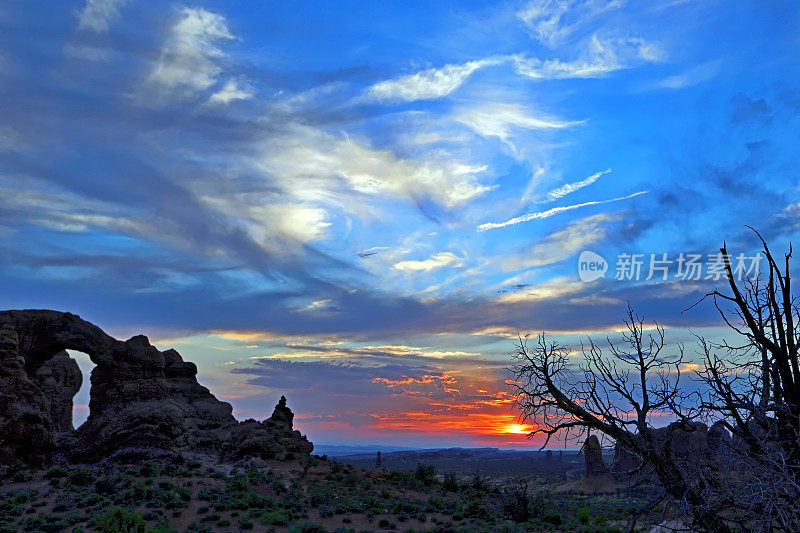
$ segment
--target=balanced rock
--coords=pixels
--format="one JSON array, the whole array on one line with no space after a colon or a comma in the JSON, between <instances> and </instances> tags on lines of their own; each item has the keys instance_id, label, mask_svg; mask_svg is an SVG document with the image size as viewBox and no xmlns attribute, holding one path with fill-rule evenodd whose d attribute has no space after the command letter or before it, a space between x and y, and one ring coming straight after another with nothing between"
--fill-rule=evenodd
<instances>
[{"instance_id":1,"label":"balanced rock","mask_svg":"<svg viewBox=\"0 0 800 533\"><path fill-rule=\"evenodd\" d=\"M22 459L31 463L43 463L53 450L59 434L59 444L73 461L95 461L106 458L132 459L188 452L212 454L221 458L242 457L248 453L264 458L283 458L292 453L310 453L314 445L292 428L293 416L283 400L276 408L279 413L277 420L238 422L232 415L232 405L219 400L196 380L197 366L185 360L174 350L159 351L141 334L123 342L113 338L94 325L73 314L46 310L0 311L0 463ZM64 361L65 349L85 352L96 366L91 375L89 417L76 431L71 430L71 401L80 384L70 359Z\"/></svg>"}]
</instances>

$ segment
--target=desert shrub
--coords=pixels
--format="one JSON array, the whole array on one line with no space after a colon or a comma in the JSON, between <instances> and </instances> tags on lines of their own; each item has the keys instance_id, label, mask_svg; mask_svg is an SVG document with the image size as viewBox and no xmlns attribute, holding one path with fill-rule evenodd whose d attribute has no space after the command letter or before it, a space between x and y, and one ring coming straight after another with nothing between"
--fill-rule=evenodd
<instances>
[{"instance_id":1,"label":"desert shrub","mask_svg":"<svg viewBox=\"0 0 800 533\"><path fill-rule=\"evenodd\" d=\"M255 468L249 468L245 474L247 481L252 485L257 485L264 484L268 483L268 478L266 474L262 470Z\"/></svg>"},{"instance_id":2,"label":"desert shrub","mask_svg":"<svg viewBox=\"0 0 800 533\"><path fill-rule=\"evenodd\" d=\"M133 483L127 488L118 493L114 499L115 503L129 505L139 505L145 503L148 495L148 489L145 484L138 480L137 482Z\"/></svg>"},{"instance_id":3,"label":"desert shrub","mask_svg":"<svg viewBox=\"0 0 800 533\"><path fill-rule=\"evenodd\" d=\"M58 466L50 469L46 472L44 477L48 479L63 478L67 476L69 472L66 468Z\"/></svg>"},{"instance_id":4,"label":"desert shrub","mask_svg":"<svg viewBox=\"0 0 800 533\"><path fill-rule=\"evenodd\" d=\"M130 511L117 507L113 507L102 514L94 518L92 522L94 526L99 533L144 533L147 525L144 519L139 515Z\"/></svg>"},{"instance_id":5,"label":"desert shrub","mask_svg":"<svg viewBox=\"0 0 800 533\"><path fill-rule=\"evenodd\" d=\"M150 533L178 533L177 531L171 528L165 523L159 523L152 529L147 531Z\"/></svg>"},{"instance_id":6,"label":"desert shrub","mask_svg":"<svg viewBox=\"0 0 800 533\"><path fill-rule=\"evenodd\" d=\"M250 530L254 528L254 524L253 521L248 518L242 518L238 520L238 525L240 529L245 530Z\"/></svg>"},{"instance_id":7,"label":"desert shrub","mask_svg":"<svg viewBox=\"0 0 800 533\"><path fill-rule=\"evenodd\" d=\"M221 517L218 513L214 513L209 515L204 516L201 520L201 522L215 522L221 519Z\"/></svg>"},{"instance_id":8,"label":"desert shrub","mask_svg":"<svg viewBox=\"0 0 800 533\"><path fill-rule=\"evenodd\" d=\"M459 487L457 474L454 472L444 473L444 476L442 485L445 490L454 492L458 491Z\"/></svg>"},{"instance_id":9,"label":"desert shrub","mask_svg":"<svg viewBox=\"0 0 800 533\"><path fill-rule=\"evenodd\" d=\"M436 467L433 465L428 465L418 464L417 468L415 472L414 477L417 481L421 482L423 485L428 486L432 484L436 481Z\"/></svg>"},{"instance_id":10,"label":"desert shrub","mask_svg":"<svg viewBox=\"0 0 800 533\"><path fill-rule=\"evenodd\" d=\"M47 524L46 520L41 516L34 517L29 517L21 521L20 525L24 531L39 531L43 529Z\"/></svg>"},{"instance_id":11,"label":"desert shrub","mask_svg":"<svg viewBox=\"0 0 800 533\"><path fill-rule=\"evenodd\" d=\"M291 519L289 513L284 509L274 509L276 510L269 511L262 514L259 520L266 525L287 525Z\"/></svg>"},{"instance_id":12,"label":"desert shrub","mask_svg":"<svg viewBox=\"0 0 800 533\"><path fill-rule=\"evenodd\" d=\"M295 524L289 529L289 533L327 533L327 530L323 526L311 521L305 520Z\"/></svg>"},{"instance_id":13,"label":"desert shrub","mask_svg":"<svg viewBox=\"0 0 800 533\"><path fill-rule=\"evenodd\" d=\"M396 498L390 505L389 510L393 515L406 514L416 514L426 509L427 503L420 500L408 500L400 498Z\"/></svg>"},{"instance_id":14,"label":"desert shrub","mask_svg":"<svg viewBox=\"0 0 800 533\"><path fill-rule=\"evenodd\" d=\"M444 507L444 502L441 498L435 497L429 497L425 510L425 512L434 513L442 511Z\"/></svg>"},{"instance_id":15,"label":"desert shrub","mask_svg":"<svg viewBox=\"0 0 800 533\"><path fill-rule=\"evenodd\" d=\"M532 510L531 499L529 495L529 481L523 478L519 478L511 481L502 489L502 497L503 511L506 517L516 522L527 522L532 516Z\"/></svg>"},{"instance_id":16,"label":"desert shrub","mask_svg":"<svg viewBox=\"0 0 800 533\"><path fill-rule=\"evenodd\" d=\"M139 475L142 477L151 477L159 475L160 471L160 468L157 462L153 461L148 461L143 463L139 470Z\"/></svg>"},{"instance_id":17,"label":"desert shrub","mask_svg":"<svg viewBox=\"0 0 800 533\"><path fill-rule=\"evenodd\" d=\"M545 522L552 525L557 527L561 525L563 521L561 514L557 510L550 507L546 507L543 512L541 519Z\"/></svg>"},{"instance_id":18,"label":"desert shrub","mask_svg":"<svg viewBox=\"0 0 800 533\"><path fill-rule=\"evenodd\" d=\"M392 523L389 519L383 518L378 521L378 526L385 529L396 529L396 524Z\"/></svg>"},{"instance_id":19,"label":"desert shrub","mask_svg":"<svg viewBox=\"0 0 800 533\"><path fill-rule=\"evenodd\" d=\"M171 477L173 478L178 477L183 473L183 469L181 465L174 464L170 463L170 464L166 465L160 473L160 475Z\"/></svg>"},{"instance_id":20,"label":"desert shrub","mask_svg":"<svg viewBox=\"0 0 800 533\"><path fill-rule=\"evenodd\" d=\"M580 524L585 525L589 523L592 518L592 514L589 508L585 506L582 506L577 509L575 513L575 517Z\"/></svg>"},{"instance_id":21,"label":"desert shrub","mask_svg":"<svg viewBox=\"0 0 800 533\"><path fill-rule=\"evenodd\" d=\"M98 479L94 482L94 489L97 493L102 494L110 494L114 493L115 489L115 484L112 480L107 477L102 478Z\"/></svg>"},{"instance_id":22,"label":"desert shrub","mask_svg":"<svg viewBox=\"0 0 800 533\"><path fill-rule=\"evenodd\" d=\"M6 468L4 477L13 481L14 482L25 482L33 479L33 474L24 463L17 461Z\"/></svg>"},{"instance_id":23,"label":"desert shrub","mask_svg":"<svg viewBox=\"0 0 800 533\"><path fill-rule=\"evenodd\" d=\"M471 485L472 488L477 491L487 492L490 490L490 486L488 480L484 477L476 473L473 477Z\"/></svg>"},{"instance_id":24,"label":"desert shrub","mask_svg":"<svg viewBox=\"0 0 800 533\"><path fill-rule=\"evenodd\" d=\"M78 468L70 473L68 476L68 480L70 484L77 486L84 487L90 485L95 479L94 474L89 470L85 468Z\"/></svg>"},{"instance_id":25,"label":"desert shrub","mask_svg":"<svg viewBox=\"0 0 800 533\"><path fill-rule=\"evenodd\" d=\"M462 511L465 517L482 520L489 520L493 517L491 511L487 508L482 500L473 499L467 502Z\"/></svg>"}]
</instances>

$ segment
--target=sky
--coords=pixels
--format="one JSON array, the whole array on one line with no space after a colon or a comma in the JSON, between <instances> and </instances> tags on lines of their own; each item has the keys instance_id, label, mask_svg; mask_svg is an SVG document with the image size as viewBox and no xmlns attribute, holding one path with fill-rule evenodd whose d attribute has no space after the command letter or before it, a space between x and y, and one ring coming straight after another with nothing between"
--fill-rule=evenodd
<instances>
[{"instance_id":1,"label":"sky","mask_svg":"<svg viewBox=\"0 0 800 533\"><path fill-rule=\"evenodd\" d=\"M630 0L371 2L294 2L93 0L53 2L0 0L0 308L53 308L78 314L121 339L143 332L161 349L174 347L199 366L199 381L232 405L237 418L267 418L280 395L286 395L299 428L315 443L417 446L536 446L513 409L508 369L517 336L545 332L568 345L618 335L626 304L665 326L669 343L725 334L712 304L688 308L710 290L723 287L715 256L724 240L747 274L758 248L749 224L781 252L800 230L800 117L800 7L792 1ZM76 421L87 415L88 379L76 402ZM87 357L78 356L85 373L92 369ZM691 256L700 271L686 269Z\"/></svg>"}]
</instances>

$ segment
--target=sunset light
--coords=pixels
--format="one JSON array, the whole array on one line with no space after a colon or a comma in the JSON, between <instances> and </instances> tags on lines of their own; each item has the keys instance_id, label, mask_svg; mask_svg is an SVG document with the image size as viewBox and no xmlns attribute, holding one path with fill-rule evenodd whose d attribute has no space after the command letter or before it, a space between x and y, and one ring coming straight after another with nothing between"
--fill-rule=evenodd
<instances>
[{"instance_id":1,"label":"sunset light","mask_svg":"<svg viewBox=\"0 0 800 533\"><path fill-rule=\"evenodd\" d=\"M700 531L800 531L800 293L795 280L800 221L800 0L316 0L0 0L0 531L333 533L381 532Z\"/></svg>"}]
</instances>

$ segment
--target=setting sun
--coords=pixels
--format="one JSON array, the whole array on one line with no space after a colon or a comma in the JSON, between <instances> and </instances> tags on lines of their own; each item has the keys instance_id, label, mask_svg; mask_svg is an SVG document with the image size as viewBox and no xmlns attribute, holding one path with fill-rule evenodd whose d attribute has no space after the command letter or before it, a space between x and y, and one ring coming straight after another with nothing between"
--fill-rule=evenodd
<instances>
[{"instance_id":1,"label":"setting sun","mask_svg":"<svg viewBox=\"0 0 800 533\"><path fill-rule=\"evenodd\" d=\"M519 434L527 434L531 432L531 429L527 426L522 425L518 424L512 424L504 428L504 433Z\"/></svg>"}]
</instances>

